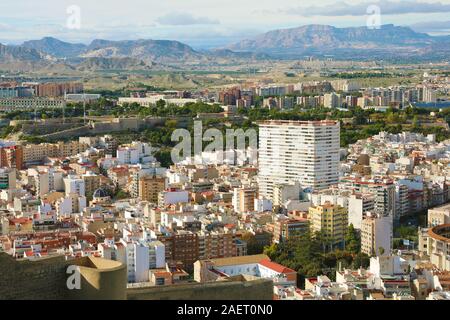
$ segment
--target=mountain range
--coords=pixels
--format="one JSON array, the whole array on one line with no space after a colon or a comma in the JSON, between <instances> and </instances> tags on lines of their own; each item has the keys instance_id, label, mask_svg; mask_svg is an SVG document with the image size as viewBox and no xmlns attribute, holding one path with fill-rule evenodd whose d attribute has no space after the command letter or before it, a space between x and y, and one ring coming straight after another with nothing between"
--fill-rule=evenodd
<instances>
[{"instance_id":1,"label":"mountain range","mask_svg":"<svg viewBox=\"0 0 450 320\"><path fill-rule=\"evenodd\" d=\"M418 33L407 27L396 26L389 24L376 29L372 29L365 27L338 28L326 25L309 25L296 28L275 30L259 35L252 39L245 40L227 47L229 50L263 52L272 56L280 58L298 57L306 55L332 55L338 58L343 57L349 59L394 58L418 57L423 58L444 58L450 53L450 36L444 36L434 37L424 33Z\"/></svg>"},{"instance_id":2,"label":"mountain range","mask_svg":"<svg viewBox=\"0 0 450 320\"><path fill-rule=\"evenodd\" d=\"M377 29L362 27L339 28L326 25L308 25L297 28L274 30L223 48L206 51L197 51L188 45L178 41L166 40L131 40L115 41L96 39L89 44L69 43L48 36L40 40L27 41L17 46L0 45L0 70L31 70L56 67L83 71L117 69L125 70L162 68L166 66L209 65L275 59L300 59L308 55L321 56L333 56L337 59L355 59L359 60L380 59L421 59L425 60L448 59L450 52L450 36L434 36L416 32L409 28L391 25L384 25Z\"/></svg>"}]
</instances>

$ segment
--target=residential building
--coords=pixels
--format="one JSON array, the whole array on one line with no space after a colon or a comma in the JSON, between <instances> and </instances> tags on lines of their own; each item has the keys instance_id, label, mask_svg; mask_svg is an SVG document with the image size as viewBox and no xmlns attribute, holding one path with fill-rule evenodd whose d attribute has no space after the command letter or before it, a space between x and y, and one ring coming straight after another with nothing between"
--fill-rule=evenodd
<instances>
[{"instance_id":1,"label":"residential building","mask_svg":"<svg viewBox=\"0 0 450 320\"><path fill-rule=\"evenodd\" d=\"M348 213L347 209L338 205L334 205L328 202L326 204L309 208L308 218L311 224L311 231L314 233L318 232L321 233L323 238L328 240L331 245L343 245L344 239L347 231L348 223Z\"/></svg>"},{"instance_id":2,"label":"residential building","mask_svg":"<svg viewBox=\"0 0 450 320\"><path fill-rule=\"evenodd\" d=\"M323 189L338 183L339 169L339 151L340 145L339 122L333 121L267 121L260 124L259 131L259 170L258 179L260 195L273 200L274 186L278 184L292 183L298 181L303 188Z\"/></svg>"},{"instance_id":3,"label":"residential building","mask_svg":"<svg viewBox=\"0 0 450 320\"><path fill-rule=\"evenodd\" d=\"M370 256L374 255L378 256L385 255L390 255L392 246L393 224L392 217L375 214L368 213L365 218L362 222L361 231L361 252L362 252Z\"/></svg>"}]
</instances>

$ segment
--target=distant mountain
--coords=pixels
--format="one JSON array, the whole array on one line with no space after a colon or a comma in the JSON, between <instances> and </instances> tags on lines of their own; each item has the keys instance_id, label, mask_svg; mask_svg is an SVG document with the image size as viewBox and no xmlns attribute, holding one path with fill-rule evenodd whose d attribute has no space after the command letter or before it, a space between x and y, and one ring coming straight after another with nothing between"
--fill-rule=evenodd
<instances>
[{"instance_id":1,"label":"distant mountain","mask_svg":"<svg viewBox=\"0 0 450 320\"><path fill-rule=\"evenodd\" d=\"M266 55L259 53L255 54L250 52L234 52L227 49L199 52L187 45L177 41L163 40L126 40L122 41L94 40L90 45L68 43L51 37L47 37L40 40L25 41L21 46L2 46L0 53L0 70L21 70L25 71L42 69L47 71L54 67L58 70L81 71L120 70L146 70L178 68L190 65L216 65L260 59L267 59Z\"/></svg>"},{"instance_id":2,"label":"distant mountain","mask_svg":"<svg viewBox=\"0 0 450 320\"><path fill-rule=\"evenodd\" d=\"M40 40L35 40L27 41L22 44L23 47L34 49L38 51L43 52L58 58L68 58L77 56L81 54L85 49L86 51L87 46L83 44L74 44L62 41L52 37L46 37Z\"/></svg>"},{"instance_id":3,"label":"distant mountain","mask_svg":"<svg viewBox=\"0 0 450 320\"><path fill-rule=\"evenodd\" d=\"M221 63L228 58L234 61L244 59L264 59L268 57L260 53L256 54L249 52L239 52L237 53L227 49L221 49L204 52L200 52L185 44L177 41L165 40L130 40L116 41L97 39L92 41L89 45L68 43L51 37L47 37L40 40L33 40L24 42L22 46L59 59L64 58L71 64L83 63L82 68L85 69L91 66L95 69L104 67L107 69L114 68L115 63L120 70L128 65L135 67L143 66L144 68L151 67L154 63L163 64L172 64Z\"/></svg>"},{"instance_id":4,"label":"distant mountain","mask_svg":"<svg viewBox=\"0 0 450 320\"><path fill-rule=\"evenodd\" d=\"M429 54L430 50L436 45L440 47L438 54L445 54L450 52L450 46L442 46L442 42L450 44L450 37L433 37L423 33L418 33L407 27L395 26L390 24L382 26L378 29L371 29L364 27L338 28L326 25L308 25L296 28L275 30L259 35L252 39L244 40L226 48L237 51L250 51L269 54L273 56L285 58L292 57L298 57L306 55L342 55L348 58L360 57L365 58L376 55L386 58L392 55L408 56Z\"/></svg>"},{"instance_id":5,"label":"distant mountain","mask_svg":"<svg viewBox=\"0 0 450 320\"><path fill-rule=\"evenodd\" d=\"M264 53L258 53L247 51L238 51L240 52L233 51L229 49L213 49L206 52L213 58L235 59L249 59L253 60L270 59L270 56Z\"/></svg>"},{"instance_id":6,"label":"distant mountain","mask_svg":"<svg viewBox=\"0 0 450 320\"><path fill-rule=\"evenodd\" d=\"M178 41L162 40L130 40L120 41L94 40L86 49L84 53L80 55L80 57L91 58L91 57L114 58L123 58L128 57L142 60L146 62L173 63L196 60L200 60L204 59L203 55L193 49L189 46Z\"/></svg>"},{"instance_id":7,"label":"distant mountain","mask_svg":"<svg viewBox=\"0 0 450 320\"><path fill-rule=\"evenodd\" d=\"M391 25L384 25L377 29L370 29L366 27L338 28L325 25L306 25L298 28L275 30L223 48L200 52L181 42L168 40L132 40L114 41L97 39L88 45L68 43L51 37L28 41L19 46L10 46L0 45L0 70L53 70L86 71L109 70L139 70L181 68L188 66L215 66L242 63L257 60L284 59L297 59L307 56L332 56L338 59L355 60L400 60L404 61L449 59L450 53L450 36L436 37L414 31L410 28Z\"/></svg>"},{"instance_id":8,"label":"distant mountain","mask_svg":"<svg viewBox=\"0 0 450 320\"><path fill-rule=\"evenodd\" d=\"M122 58L111 58L95 57L90 58L86 58L82 59L80 63L76 66L77 70L84 71L89 71L112 70L151 70L155 65L155 63L148 63L138 59L126 57Z\"/></svg>"},{"instance_id":9,"label":"distant mountain","mask_svg":"<svg viewBox=\"0 0 450 320\"><path fill-rule=\"evenodd\" d=\"M0 44L0 70L30 70L34 68L41 68L55 61L53 58L47 55L34 49L27 48L20 46L9 46Z\"/></svg>"}]
</instances>

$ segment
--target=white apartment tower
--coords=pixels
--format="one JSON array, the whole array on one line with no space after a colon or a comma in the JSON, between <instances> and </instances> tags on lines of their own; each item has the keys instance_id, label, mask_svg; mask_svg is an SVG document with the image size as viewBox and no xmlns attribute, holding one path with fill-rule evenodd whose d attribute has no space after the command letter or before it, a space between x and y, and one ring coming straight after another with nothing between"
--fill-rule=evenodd
<instances>
[{"instance_id":1,"label":"white apartment tower","mask_svg":"<svg viewBox=\"0 0 450 320\"><path fill-rule=\"evenodd\" d=\"M259 171L258 178L260 194L272 200L275 185L288 183L299 182L303 188L322 189L338 184L339 172L340 126L339 122L327 120L321 121L285 121L273 120L260 123L259 128Z\"/></svg>"}]
</instances>

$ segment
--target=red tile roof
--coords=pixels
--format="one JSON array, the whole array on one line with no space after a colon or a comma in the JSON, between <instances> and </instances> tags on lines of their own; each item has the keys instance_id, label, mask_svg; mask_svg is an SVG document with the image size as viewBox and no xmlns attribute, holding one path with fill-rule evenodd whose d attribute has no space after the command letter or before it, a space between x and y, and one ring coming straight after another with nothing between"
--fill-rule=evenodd
<instances>
[{"instance_id":1,"label":"red tile roof","mask_svg":"<svg viewBox=\"0 0 450 320\"><path fill-rule=\"evenodd\" d=\"M258 263L263 266L273 270L279 273L287 274L288 273L295 273L296 271L281 265L277 263L271 261L267 259L263 260Z\"/></svg>"},{"instance_id":2,"label":"red tile roof","mask_svg":"<svg viewBox=\"0 0 450 320\"><path fill-rule=\"evenodd\" d=\"M33 219L29 218L23 217L25 218L14 218L9 220L9 225L12 226L16 224L22 224L31 223Z\"/></svg>"}]
</instances>

